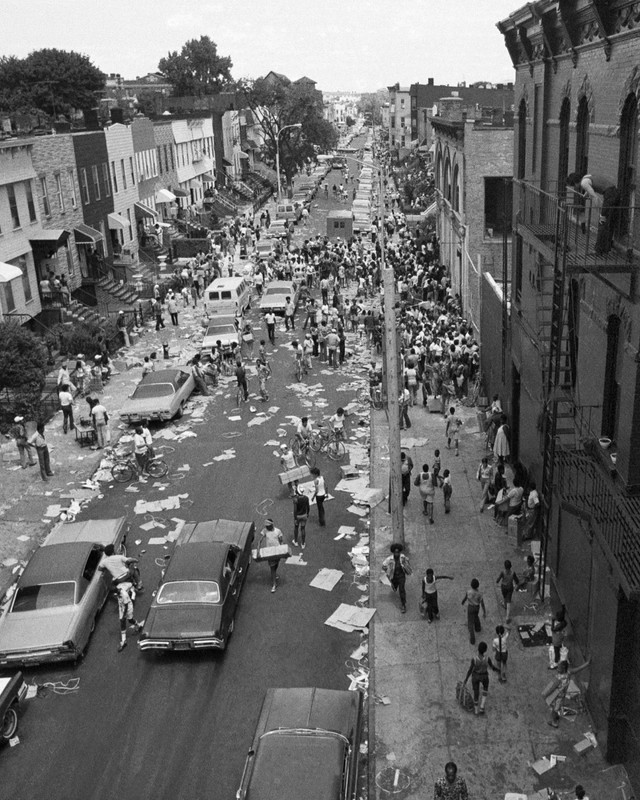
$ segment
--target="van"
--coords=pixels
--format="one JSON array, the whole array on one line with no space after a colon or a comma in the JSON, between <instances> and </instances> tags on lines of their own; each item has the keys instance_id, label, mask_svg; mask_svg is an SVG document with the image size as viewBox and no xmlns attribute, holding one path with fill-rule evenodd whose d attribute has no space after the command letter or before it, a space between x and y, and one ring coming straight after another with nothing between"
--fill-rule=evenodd
<instances>
[{"instance_id":1,"label":"van","mask_svg":"<svg viewBox=\"0 0 640 800\"><path fill-rule=\"evenodd\" d=\"M300 213L296 209L294 204L291 200L287 200L276 203L276 211L275 218L278 219L296 221L299 219Z\"/></svg>"},{"instance_id":2,"label":"van","mask_svg":"<svg viewBox=\"0 0 640 800\"><path fill-rule=\"evenodd\" d=\"M232 315L239 317L243 315L245 311L251 307L251 287L245 277L216 278L205 290L204 297L208 313L212 315Z\"/></svg>"}]
</instances>

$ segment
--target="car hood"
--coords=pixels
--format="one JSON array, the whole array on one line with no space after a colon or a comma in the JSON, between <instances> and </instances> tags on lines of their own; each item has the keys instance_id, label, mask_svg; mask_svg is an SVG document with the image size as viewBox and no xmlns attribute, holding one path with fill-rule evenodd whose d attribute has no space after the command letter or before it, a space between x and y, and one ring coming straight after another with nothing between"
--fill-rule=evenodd
<instances>
[{"instance_id":1,"label":"car hood","mask_svg":"<svg viewBox=\"0 0 640 800\"><path fill-rule=\"evenodd\" d=\"M219 334L207 336L204 337L202 343L202 347L207 348L215 347L217 341L219 340L223 346L229 346L233 343L239 344L238 332L233 334Z\"/></svg>"},{"instance_id":2,"label":"car hood","mask_svg":"<svg viewBox=\"0 0 640 800\"><path fill-rule=\"evenodd\" d=\"M291 295L280 295L274 294L272 295L264 296L260 303L261 308L265 307L267 308L282 305L282 306L286 305L286 297Z\"/></svg>"},{"instance_id":3,"label":"car hood","mask_svg":"<svg viewBox=\"0 0 640 800\"><path fill-rule=\"evenodd\" d=\"M143 414L147 411L155 413L170 410L172 404L175 399L175 395L171 397L167 397L144 399L131 399L124 403L120 411L120 415L127 414Z\"/></svg>"},{"instance_id":4,"label":"car hood","mask_svg":"<svg viewBox=\"0 0 640 800\"><path fill-rule=\"evenodd\" d=\"M186 603L169 606L152 606L145 621L143 632L151 638L181 638L188 639L209 636L220 633L222 614L222 609L221 605L205 604L199 605Z\"/></svg>"},{"instance_id":5,"label":"car hood","mask_svg":"<svg viewBox=\"0 0 640 800\"><path fill-rule=\"evenodd\" d=\"M75 609L72 605L59 609L44 609L40 611L28 611L5 615L0 625L0 652L4 653L27 649L39 649L58 646L71 638L75 613Z\"/></svg>"}]
</instances>

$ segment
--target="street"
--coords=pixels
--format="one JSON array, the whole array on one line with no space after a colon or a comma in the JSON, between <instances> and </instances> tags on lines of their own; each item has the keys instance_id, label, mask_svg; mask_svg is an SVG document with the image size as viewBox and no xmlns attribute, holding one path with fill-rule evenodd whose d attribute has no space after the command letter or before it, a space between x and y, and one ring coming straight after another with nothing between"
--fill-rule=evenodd
<instances>
[{"instance_id":1,"label":"street","mask_svg":"<svg viewBox=\"0 0 640 800\"><path fill-rule=\"evenodd\" d=\"M127 649L118 654L118 621L115 600L107 601L84 660L79 665L28 670L28 683L61 685L78 678L77 691L59 693L48 687L27 705L21 719L20 745L3 751L0 798L10 800L129 798L232 798L235 794L264 694L267 687L310 686L348 689L346 660L361 638L322 624L342 601L353 604L363 596L353 583L348 553L355 540L333 540L340 525L354 525L357 519L347 511L352 497L339 491L326 505L327 528L318 527L316 509L312 506L303 565L281 564L279 590L271 595L267 563L252 563L239 606L234 633L226 653L141 654L131 633ZM255 375L250 381L251 402L236 410L235 379L208 401L202 421L191 420L188 411L178 424L197 432L197 436L173 443L157 438L158 451L170 466L166 490L156 487L151 480L136 493L119 484L107 486L103 500L95 500L81 518L105 518L125 514L132 527L128 539L128 554L139 555L146 592L136 599L135 618L143 620L161 573L162 558L170 551L164 545L147 543L164 532L139 528L153 517L134 513L135 502L183 494L179 509L154 514L155 521L173 529L172 517L198 521L214 518L254 521L258 534L266 517L272 517L291 543L293 526L291 501L278 479L277 443L288 442L294 432L291 417L306 414L316 421L355 399L354 377L364 377L365 354L328 375L317 358L305 383L319 388L311 393L293 391L294 361L289 344L296 335L279 329L276 349L268 348L273 372L266 405L259 402ZM344 571L344 577L331 593L312 588L308 584L323 566ZM317 459L330 493L340 478L340 466L321 455ZM255 304L250 316L257 342L267 334ZM268 414L264 424L246 427L255 416L250 407ZM358 415L348 417L348 435L363 429ZM234 458L213 462L214 457L234 448ZM349 334L347 350L353 350L353 334ZM298 312L298 331L305 317Z\"/></svg>"}]
</instances>

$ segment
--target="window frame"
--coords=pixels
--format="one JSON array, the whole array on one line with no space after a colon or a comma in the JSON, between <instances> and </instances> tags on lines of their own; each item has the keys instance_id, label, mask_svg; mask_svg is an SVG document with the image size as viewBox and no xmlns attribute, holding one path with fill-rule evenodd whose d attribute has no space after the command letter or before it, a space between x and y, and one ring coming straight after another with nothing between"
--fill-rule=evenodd
<instances>
[{"instance_id":1,"label":"window frame","mask_svg":"<svg viewBox=\"0 0 640 800\"><path fill-rule=\"evenodd\" d=\"M114 159L111 163L111 167L113 187L113 193L117 195L118 191L117 173L116 162Z\"/></svg>"},{"instance_id":2,"label":"window frame","mask_svg":"<svg viewBox=\"0 0 640 800\"><path fill-rule=\"evenodd\" d=\"M31 180L27 180L25 183L25 192L26 196L30 222L35 224L38 220L33 193L31 182Z\"/></svg>"},{"instance_id":3,"label":"window frame","mask_svg":"<svg viewBox=\"0 0 640 800\"><path fill-rule=\"evenodd\" d=\"M100 184L98 166L97 164L92 164L91 169L92 181L94 190L95 200L98 201L101 199Z\"/></svg>"},{"instance_id":4,"label":"window frame","mask_svg":"<svg viewBox=\"0 0 640 800\"><path fill-rule=\"evenodd\" d=\"M72 208L77 209L77 197L75 183L75 168L67 168L67 181L70 193L71 199L71 204Z\"/></svg>"},{"instance_id":5,"label":"window frame","mask_svg":"<svg viewBox=\"0 0 640 800\"><path fill-rule=\"evenodd\" d=\"M79 176L80 180L81 196L83 205L89 205L91 201L87 172L86 166L80 169L80 174Z\"/></svg>"},{"instance_id":6,"label":"window frame","mask_svg":"<svg viewBox=\"0 0 640 800\"><path fill-rule=\"evenodd\" d=\"M15 189L15 185L12 183L7 183L7 192L10 211L13 226L13 230L17 230L21 228L21 224Z\"/></svg>"},{"instance_id":7,"label":"window frame","mask_svg":"<svg viewBox=\"0 0 640 800\"><path fill-rule=\"evenodd\" d=\"M102 162L101 167L103 181L104 187L104 191L105 197L110 197L111 193L110 180L109 166L108 162Z\"/></svg>"}]
</instances>

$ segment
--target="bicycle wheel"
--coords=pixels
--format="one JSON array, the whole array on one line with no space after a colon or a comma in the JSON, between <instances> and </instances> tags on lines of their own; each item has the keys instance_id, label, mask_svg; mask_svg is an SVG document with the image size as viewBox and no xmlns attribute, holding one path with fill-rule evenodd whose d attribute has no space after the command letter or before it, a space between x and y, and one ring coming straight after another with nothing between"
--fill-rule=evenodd
<instances>
[{"instance_id":1,"label":"bicycle wheel","mask_svg":"<svg viewBox=\"0 0 640 800\"><path fill-rule=\"evenodd\" d=\"M304 460L307 465L311 470L316 464L316 452L312 451L310 447L307 447L303 455Z\"/></svg>"},{"instance_id":2,"label":"bicycle wheel","mask_svg":"<svg viewBox=\"0 0 640 800\"><path fill-rule=\"evenodd\" d=\"M158 478L166 475L168 471L168 467L167 463L160 459L150 459L145 466L145 472L152 477Z\"/></svg>"},{"instance_id":3,"label":"bicycle wheel","mask_svg":"<svg viewBox=\"0 0 640 800\"><path fill-rule=\"evenodd\" d=\"M383 408L383 403L381 391L379 389L374 392L371 398L371 404L375 410L379 410Z\"/></svg>"},{"instance_id":4,"label":"bicycle wheel","mask_svg":"<svg viewBox=\"0 0 640 800\"><path fill-rule=\"evenodd\" d=\"M302 378L302 369L300 364L299 361L296 365L296 380L299 384Z\"/></svg>"},{"instance_id":5,"label":"bicycle wheel","mask_svg":"<svg viewBox=\"0 0 640 800\"><path fill-rule=\"evenodd\" d=\"M315 454L321 451L325 441L323 435L318 431L312 431L309 440L309 447Z\"/></svg>"},{"instance_id":6,"label":"bicycle wheel","mask_svg":"<svg viewBox=\"0 0 640 800\"><path fill-rule=\"evenodd\" d=\"M338 461L343 459L346 455L346 445L340 440L333 439L326 443L326 451L328 456L331 460Z\"/></svg>"},{"instance_id":7,"label":"bicycle wheel","mask_svg":"<svg viewBox=\"0 0 640 800\"><path fill-rule=\"evenodd\" d=\"M126 462L117 462L112 468L112 476L116 482L129 482L134 476L134 472L131 466Z\"/></svg>"},{"instance_id":8,"label":"bicycle wheel","mask_svg":"<svg viewBox=\"0 0 640 800\"><path fill-rule=\"evenodd\" d=\"M291 439L289 445L291 450L296 457L299 457L303 455L303 451L304 449L302 443L297 436Z\"/></svg>"},{"instance_id":9,"label":"bicycle wheel","mask_svg":"<svg viewBox=\"0 0 640 800\"><path fill-rule=\"evenodd\" d=\"M356 399L358 403L365 406L369 406L371 400L370 391L365 387L363 387L358 390L356 395Z\"/></svg>"}]
</instances>

